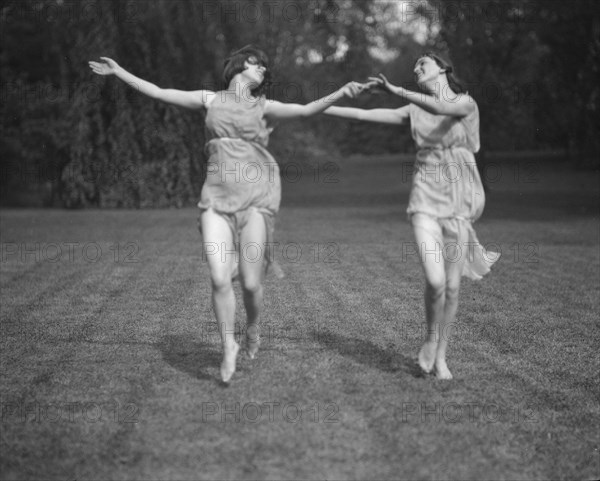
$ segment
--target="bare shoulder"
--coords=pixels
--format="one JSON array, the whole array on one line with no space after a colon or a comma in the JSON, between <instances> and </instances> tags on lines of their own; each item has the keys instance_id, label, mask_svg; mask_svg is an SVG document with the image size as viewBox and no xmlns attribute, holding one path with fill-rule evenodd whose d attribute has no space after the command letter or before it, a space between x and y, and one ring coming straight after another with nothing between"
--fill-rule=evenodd
<instances>
[{"instance_id":1,"label":"bare shoulder","mask_svg":"<svg viewBox=\"0 0 600 481\"><path fill-rule=\"evenodd\" d=\"M476 112L478 112L476 101L467 93L453 93L448 96L444 95L441 97L440 110L437 114L454 116L460 118L469 118Z\"/></svg>"},{"instance_id":2,"label":"bare shoulder","mask_svg":"<svg viewBox=\"0 0 600 481\"><path fill-rule=\"evenodd\" d=\"M402 125L409 123L410 119L411 104L391 110L390 113L397 124Z\"/></svg>"},{"instance_id":3,"label":"bare shoulder","mask_svg":"<svg viewBox=\"0 0 600 481\"><path fill-rule=\"evenodd\" d=\"M197 109L206 108L211 104L216 97L217 93L213 91L205 90L197 90L188 92L189 98L187 99L183 99L184 102L188 101L186 107L193 108Z\"/></svg>"}]
</instances>

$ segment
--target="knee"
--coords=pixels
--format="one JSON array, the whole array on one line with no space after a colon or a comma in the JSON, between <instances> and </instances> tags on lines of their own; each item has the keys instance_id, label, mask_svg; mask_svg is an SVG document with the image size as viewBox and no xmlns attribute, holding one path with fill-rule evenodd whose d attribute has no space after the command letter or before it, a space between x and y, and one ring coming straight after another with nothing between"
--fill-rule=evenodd
<instances>
[{"instance_id":1,"label":"knee","mask_svg":"<svg viewBox=\"0 0 600 481\"><path fill-rule=\"evenodd\" d=\"M433 298L439 298L443 296L446 288L446 283L444 278L440 276L441 277L434 277L426 279L426 290L429 296Z\"/></svg>"},{"instance_id":2,"label":"knee","mask_svg":"<svg viewBox=\"0 0 600 481\"><path fill-rule=\"evenodd\" d=\"M213 273L211 276L211 280L213 291L218 292L224 292L232 288L232 281L231 276L224 273Z\"/></svg>"},{"instance_id":3,"label":"knee","mask_svg":"<svg viewBox=\"0 0 600 481\"><path fill-rule=\"evenodd\" d=\"M446 284L445 291L446 299L450 301L455 301L458 299L459 293L460 284L456 282L449 282Z\"/></svg>"},{"instance_id":4,"label":"knee","mask_svg":"<svg viewBox=\"0 0 600 481\"><path fill-rule=\"evenodd\" d=\"M261 277L254 275L246 275L241 277L241 283L243 291L248 294L254 294L260 291L262 287Z\"/></svg>"}]
</instances>

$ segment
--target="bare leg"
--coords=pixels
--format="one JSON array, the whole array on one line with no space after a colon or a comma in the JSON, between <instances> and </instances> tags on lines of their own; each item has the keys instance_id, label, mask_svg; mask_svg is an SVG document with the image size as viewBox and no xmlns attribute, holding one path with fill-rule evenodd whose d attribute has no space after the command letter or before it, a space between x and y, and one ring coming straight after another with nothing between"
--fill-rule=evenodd
<instances>
[{"instance_id":1,"label":"bare leg","mask_svg":"<svg viewBox=\"0 0 600 481\"><path fill-rule=\"evenodd\" d=\"M425 297L425 308L428 331L426 339L419 353L418 360L421 368L428 373L434 368L439 339L439 330L444 314L446 277L440 241L443 237L441 228L435 220L423 214L416 214L411 217L419 254L426 278Z\"/></svg>"},{"instance_id":2,"label":"bare leg","mask_svg":"<svg viewBox=\"0 0 600 481\"><path fill-rule=\"evenodd\" d=\"M248 346L248 355L253 359L258 351L260 344L260 333L259 318L263 304L263 290L262 281L266 251L266 225L262 214L254 209L249 215L248 220L241 233L240 240L241 248L240 269L244 303L247 315L246 335Z\"/></svg>"},{"instance_id":3,"label":"bare leg","mask_svg":"<svg viewBox=\"0 0 600 481\"><path fill-rule=\"evenodd\" d=\"M467 258L466 244L468 240L467 231L460 225L460 221L456 221L458 225L458 236L456 240L447 244L444 250L446 257L445 265L446 277L445 297L444 312L440 326L440 340L437 349L435 363L435 371L437 379L452 379L452 375L447 366L446 359L446 351L452 332L456 318L458 303L460 284L464 263Z\"/></svg>"},{"instance_id":4,"label":"bare leg","mask_svg":"<svg viewBox=\"0 0 600 481\"><path fill-rule=\"evenodd\" d=\"M223 382L229 382L236 368L236 359L239 347L234 338L235 306L235 298L231 278L233 268L235 264L233 236L229 225L223 217L215 213L211 208L201 213L201 222L204 245L204 251L208 262L212 285L212 297L213 307L220 332L224 354L220 371Z\"/></svg>"}]
</instances>

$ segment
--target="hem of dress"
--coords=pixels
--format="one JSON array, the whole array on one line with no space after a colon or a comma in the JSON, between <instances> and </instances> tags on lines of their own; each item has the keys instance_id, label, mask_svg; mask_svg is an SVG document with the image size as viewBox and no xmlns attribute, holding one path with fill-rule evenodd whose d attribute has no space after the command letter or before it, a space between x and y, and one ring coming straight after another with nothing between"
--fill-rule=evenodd
<instances>
[{"instance_id":1,"label":"hem of dress","mask_svg":"<svg viewBox=\"0 0 600 481\"><path fill-rule=\"evenodd\" d=\"M253 208L262 215L266 231L266 245L269 246L273 245L274 229L274 221L277 214L267 209L254 206L250 206L245 209L239 209L232 212L228 212L220 210L211 205L206 206L199 203L197 205L201 212L211 209L220 215L235 215L236 212ZM275 276L281 280L285 275L280 265L275 259L273 249L268 248L264 260L264 267L262 277L263 281L270 269L272 270ZM230 221L226 221L232 232L233 238L235 243L239 243L239 233L235 230ZM233 277L234 281L238 279L238 269L235 265ZM198 229L202 237L202 229L200 219L198 221Z\"/></svg>"},{"instance_id":2,"label":"hem of dress","mask_svg":"<svg viewBox=\"0 0 600 481\"><path fill-rule=\"evenodd\" d=\"M465 262L463 268L461 275L475 281L480 280L491 271L491 267L499 260L501 253L487 250L479 241L473 225L473 221L461 216L438 217L433 215L428 212L418 211L408 213L409 222L411 221L411 217L416 214L426 215L436 221L445 220L456 220L461 221L466 225L468 241L467 245L470 247L469 256ZM460 223L458 227L460 230Z\"/></svg>"},{"instance_id":3,"label":"hem of dress","mask_svg":"<svg viewBox=\"0 0 600 481\"><path fill-rule=\"evenodd\" d=\"M472 224L476 221L463 216L454 215L448 216L438 216L431 213L427 211L416 210L414 211L407 211L407 216L410 222L412 216L417 214L426 215L436 220L453 220L453 219L465 221Z\"/></svg>"}]
</instances>

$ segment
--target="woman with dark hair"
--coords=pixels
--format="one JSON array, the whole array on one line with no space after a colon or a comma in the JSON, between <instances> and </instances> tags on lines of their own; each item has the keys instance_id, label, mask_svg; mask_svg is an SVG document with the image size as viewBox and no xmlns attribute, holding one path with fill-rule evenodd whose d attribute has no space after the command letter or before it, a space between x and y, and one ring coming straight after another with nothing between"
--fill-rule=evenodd
<instances>
[{"instance_id":1,"label":"woman with dark hair","mask_svg":"<svg viewBox=\"0 0 600 481\"><path fill-rule=\"evenodd\" d=\"M479 149L479 114L477 105L455 78L450 64L435 54L428 52L417 59L413 69L418 86L424 92L415 92L393 85L382 75L376 78L370 78L369 87L378 86L407 100L410 104L397 109L367 109L331 107L324 113L346 118L400 125L410 125L412 136L418 148L407 212L411 221L421 262L426 278L425 305L428 334L418 356L419 366L427 373L434 371L438 379L453 379L446 362L446 350L456 316L461 275L478 280L490 270L491 265L498 259L499 254L486 251L479 243L472 224L482 213L485 201L483 186L476 165L474 155Z\"/></svg>"},{"instance_id":2,"label":"woman with dark hair","mask_svg":"<svg viewBox=\"0 0 600 481\"><path fill-rule=\"evenodd\" d=\"M102 57L103 62L88 62L93 71L100 75L114 75L149 97L179 106L195 109L206 109L206 149L208 156L207 175L198 205L201 210L200 227L203 238L203 248L208 262L212 286L213 307L220 330L224 354L220 372L223 382L229 382L235 370L239 346L234 337L235 299L231 280L239 274L247 316L246 337L248 354L253 359L259 349L259 316L263 299L263 278L272 259L272 239L275 216L278 212L281 194L280 177L277 163L266 149L272 127L270 121L312 116L322 111L345 96L352 97L362 90L363 86L352 81L328 96L305 105L284 103L266 99L264 92L270 76L267 56L263 51L252 46L247 46L233 53L225 62L223 74L226 90L215 92L206 90L186 91L161 88L126 71L110 58Z\"/></svg>"}]
</instances>

